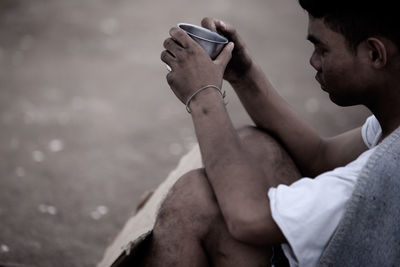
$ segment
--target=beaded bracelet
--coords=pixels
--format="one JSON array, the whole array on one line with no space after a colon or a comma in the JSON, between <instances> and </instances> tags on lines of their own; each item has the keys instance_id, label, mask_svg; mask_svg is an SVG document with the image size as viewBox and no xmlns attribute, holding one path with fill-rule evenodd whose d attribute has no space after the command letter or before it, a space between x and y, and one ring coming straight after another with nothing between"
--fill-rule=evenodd
<instances>
[{"instance_id":1,"label":"beaded bracelet","mask_svg":"<svg viewBox=\"0 0 400 267\"><path fill-rule=\"evenodd\" d=\"M225 98L226 94L226 92L221 90L220 88L214 85L207 85L203 87L202 87L195 92L187 99L186 104L186 109L188 113L191 113L191 111L189 107L189 105L192 99L200 92L208 88L215 88L221 95L223 99Z\"/></svg>"}]
</instances>

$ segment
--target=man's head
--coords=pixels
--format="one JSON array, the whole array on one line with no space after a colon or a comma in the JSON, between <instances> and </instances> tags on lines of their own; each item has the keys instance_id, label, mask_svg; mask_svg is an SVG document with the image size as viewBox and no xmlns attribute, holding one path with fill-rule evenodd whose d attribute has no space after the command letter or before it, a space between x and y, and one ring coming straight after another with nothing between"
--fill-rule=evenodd
<instances>
[{"instance_id":1,"label":"man's head","mask_svg":"<svg viewBox=\"0 0 400 267\"><path fill-rule=\"evenodd\" d=\"M330 29L343 35L348 43L349 47L355 51L358 44L367 38L373 36L382 36L392 40L400 49L400 33L399 29L400 23L400 18L398 10L395 4L398 1L390 0L313 0L299 0L300 4L312 17L322 19Z\"/></svg>"},{"instance_id":2,"label":"man's head","mask_svg":"<svg viewBox=\"0 0 400 267\"><path fill-rule=\"evenodd\" d=\"M378 92L390 78L388 75L395 70L399 71L399 63L400 33L399 29L400 17L395 12L394 1L386 0L377 1L367 0L328 0L324 1L318 0L299 0L300 4L309 14L308 39L316 46L310 61L312 65L318 72L316 77L324 90L328 92L333 102L343 106L359 104L369 104L374 98Z\"/></svg>"}]
</instances>

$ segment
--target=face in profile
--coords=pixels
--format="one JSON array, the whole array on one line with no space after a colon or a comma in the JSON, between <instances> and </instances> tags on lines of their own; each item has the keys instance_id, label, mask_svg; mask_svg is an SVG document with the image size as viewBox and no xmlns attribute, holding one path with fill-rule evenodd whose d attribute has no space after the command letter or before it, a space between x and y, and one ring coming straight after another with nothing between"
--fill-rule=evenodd
<instances>
[{"instance_id":1,"label":"face in profile","mask_svg":"<svg viewBox=\"0 0 400 267\"><path fill-rule=\"evenodd\" d=\"M307 38L314 46L314 50L309 62L317 72L315 77L322 89L328 93L331 100L335 103L341 106L347 106L360 104L364 103L362 99L365 92L363 79L364 75L363 71L365 67L358 55L352 51L346 41L345 37L341 34L332 30L324 23L323 19L309 17L308 34Z\"/></svg>"}]
</instances>

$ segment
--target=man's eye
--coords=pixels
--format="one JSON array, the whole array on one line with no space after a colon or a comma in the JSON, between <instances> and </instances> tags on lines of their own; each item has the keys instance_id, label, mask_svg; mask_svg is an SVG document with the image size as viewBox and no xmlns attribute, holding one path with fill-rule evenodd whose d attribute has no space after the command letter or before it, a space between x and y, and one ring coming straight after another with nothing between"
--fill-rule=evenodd
<instances>
[{"instance_id":1,"label":"man's eye","mask_svg":"<svg viewBox=\"0 0 400 267\"><path fill-rule=\"evenodd\" d=\"M320 54L321 55L325 55L327 51L325 51L327 50L319 46L316 46L315 49L316 53Z\"/></svg>"}]
</instances>

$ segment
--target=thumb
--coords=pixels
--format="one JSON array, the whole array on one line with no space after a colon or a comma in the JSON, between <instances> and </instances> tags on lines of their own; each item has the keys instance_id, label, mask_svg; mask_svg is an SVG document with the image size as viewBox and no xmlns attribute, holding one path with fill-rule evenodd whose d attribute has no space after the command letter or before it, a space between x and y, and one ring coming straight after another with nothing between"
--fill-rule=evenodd
<instances>
[{"instance_id":1,"label":"thumb","mask_svg":"<svg viewBox=\"0 0 400 267\"><path fill-rule=\"evenodd\" d=\"M215 64L220 65L224 70L232 57L232 52L234 48L234 44L235 43L231 42L227 44L218 56L214 61Z\"/></svg>"}]
</instances>

